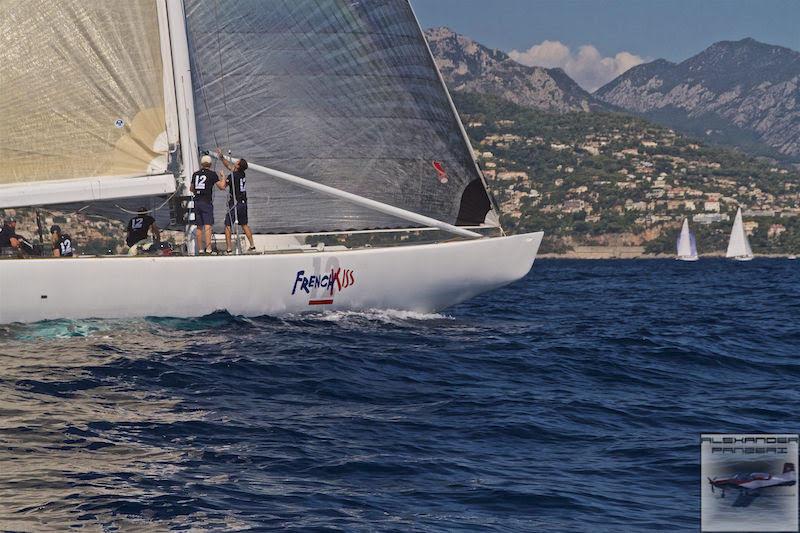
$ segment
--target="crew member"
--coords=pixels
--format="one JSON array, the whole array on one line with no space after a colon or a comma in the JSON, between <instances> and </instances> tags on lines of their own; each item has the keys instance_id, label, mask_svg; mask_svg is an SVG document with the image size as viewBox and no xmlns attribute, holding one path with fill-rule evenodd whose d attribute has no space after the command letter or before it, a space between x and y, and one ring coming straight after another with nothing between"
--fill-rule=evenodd
<instances>
[{"instance_id":1,"label":"crew member","mask_svg":"<svg viewBox=\"0 0 800 533\"><path fill-rule=\"evenodd\" d=\"M225 220L225 229L226 249L228 254L232 253L232 244L231 227L235 221L241 226L250 244L249 252L255 251L254 239L251 229L248 224L248 213L246 189L246 177L245 172L248 167L247 161L243 158L231 163L223 157L222 152L218 148L217 153L224 166L231 171L224 183L229 189L228 208Z\"/></svg>"},{"instance_id":2,"label":"crew member","mask_svg":"<svg viewBox=\"0 0 800 533\"><path fill-rule=\"evenodd\" d=\"M136 255L139 243L147 238L148 233L152 233L153 241L157 243L160 241L160 234L154 218L148 214L148 210L142 206L138 211L137 216L131 218L127 226L127 231L126 244L130 249L128 254Z\"/></svg>"},{"instance_id":3,"label":"crew member","mask_svg":"<svg viewBox=\"0 0 800 533\"><path fill-rule=\"evenodd\" d=\"M60 227L57 225L53 225L50 229L51 238L53 253L54 257L73 257L74 253L74 245L71 237L67 234L63 234Z\"/></svg>"},{"instance_id":4,"label":"crew member","mask_svg":"<svg viewBox=\"0 0 800 533\"><path fill-rule=\"evenodd\" d=\"M211 170L212 158L208 155L203 155L201 159L201 169L192 175L190 188L194 196L194 203L195 221L197 225L196 236L198 253L212 254L212 230L214 222L213 201L213 188L215 184L219 190L225 190L225 182L221 175Z\"/></svg>"},{"instance_id":5,"label":"crew member","mask_svg":"<svg viewBox=\"0 0 800 533\"><path fill-rule=\"evenodd\" d=\"M14 250L20 250L21 239L20 236L16 234L16 220L12 217L7 219L6 219L0 231L0 249L5 248L10 248Z\"/></svg>"}]
</instances>

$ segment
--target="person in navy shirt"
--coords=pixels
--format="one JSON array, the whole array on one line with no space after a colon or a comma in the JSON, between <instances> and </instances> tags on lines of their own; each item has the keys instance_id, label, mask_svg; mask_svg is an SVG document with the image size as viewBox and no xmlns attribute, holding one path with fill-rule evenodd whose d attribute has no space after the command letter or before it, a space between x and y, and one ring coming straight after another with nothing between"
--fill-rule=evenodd
<instances>
[{"instance_id":1,"label":"person in navy shirt","mask_svg":"<svg viewBox=\"0 0 800 533\"><path fill-rule=\"evenodd\" d=\"M70 236L67 234L62 233L61 228L57 225L53 225L50 229L51 238L53 253L53 257L74 257L74 244Z\"/></svg>"},{"instance_id":2,"label":"person in navy shirt","mask_svg":"<svg viewBox=\"0 0 800 533\"><path fill-rule=\"evenodd\" d=\"M248 217L246 183L246 176L245 172L248 167L247 161L243 158L230 162L223 157L222 152L218 148L217 153L224 166L231 171L224 182L229 189L228 208L225 220L225 229L226 249L228 254L232 253L232 243L231 228L234 222L238 223L242 228L250 244L249 252L254 252L255 248L253 234L248 224Z\"/></svg>"},{"instance_id":3,"label":"person in navy shirt","mask_svg":"<svg viewBox=\"0 0 800 533\"><path fill-rule=\"evenodd\" d=\"M208 155L203 155L201 159L201 169L191 176L190 189L194 196L194 210L195 214L197 249L199 253L212 254L212 230L214 222L213 201L213 189L215 185L220 190L225 190L225 182L221 175L211 170L212 158Z\"/></svg>"},{"instance_id":4,"label":"person in navy shirt","mask_svg":"<svg viewBox=\"0 0 800 533\"><path fill-rule=\"evenodd\" d=\"M10 248L16 250L20 250L20 236L16 234L16 220L13 218L8 218L0 229L0 248Z\"/></svg>"},{"instance_id":5,"label":"person in navy shirt","mask_svg":"<svg viewBox=\"0 0 800 533\"><path fill-rule=\"evenodd\" d=\"M160 235L159 230L155 223L155 219L148 214L148 210L142 206L138 211L137 216L131 218L127 226L127 232L126 243L128 247L132 247L147 238L148 233L152 233L153 239L156 243L160 241Z\"/></svg>"}]
</instances>

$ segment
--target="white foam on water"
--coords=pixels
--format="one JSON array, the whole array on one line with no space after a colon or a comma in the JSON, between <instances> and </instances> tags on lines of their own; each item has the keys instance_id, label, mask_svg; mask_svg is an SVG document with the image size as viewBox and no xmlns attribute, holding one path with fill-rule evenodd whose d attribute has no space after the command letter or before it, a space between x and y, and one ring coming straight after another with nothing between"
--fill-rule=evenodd
<instances>
[{"instance_id":1,"label":"white foam on water","mask_svg":"<svg viewBox=\"0 0 800 533\"><path fill-rule=\"evenodd\" d=\"M407 321L452 320L456 319L451 316L438 313L426 313L410 311L386 309L372 309L374 310L354 311L328 311L317 314L309 315L294 315L293 318L297 318L333 322L360 320L374 321L388 323L393 323Z\"/></svg>"},{"instance_id":2,"label":"white foam on water","mask_svg":"<svg viewBox=\"0 0 800 533\"><path fill-rule=\"evenodd\" d=\"M92 337L99 333L102 335L106 333L110 330L110 326L98 322L62 321L50 321L21 326L16 333L16 337L20 339L60 339L78 337Z\"/></svg>"}]
</instances>

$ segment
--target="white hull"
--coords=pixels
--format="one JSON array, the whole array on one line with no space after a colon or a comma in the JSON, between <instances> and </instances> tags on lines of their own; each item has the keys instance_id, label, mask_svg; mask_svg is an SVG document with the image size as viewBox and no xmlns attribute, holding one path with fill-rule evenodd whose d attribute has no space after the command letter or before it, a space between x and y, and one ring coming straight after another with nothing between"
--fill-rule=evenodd
<instances>
[{"instance_id":1,"label":"white hull","mask_svg":"<svg viewBox=\"0 0 800 533\"><path fill-rule=\"evenodd\" d=\"M695 256L689 256L687 257L676 257L676 260L680 261L689 262L695 262L699 260L699 257Z\"/></svg>"},{"instance_id":2,"label":"white hull","mask_svg":"<svg viewBox=\"0 0 800 533\"><path fill-rule=\"evenodd\" d=\"M732 257L728 258L733 260L743 262L751 261L755 258L751 256L740 256L738 257Z\"/></svg>"},{"instance_id":3,"label":"white hull","mask_svg":"<svg viewBox=\"0 0 800 533\"><path fill-rule=\"evenodd\" d=\"M422 312L433 312L518 280L530 271L543 236L542 232L513 236L434 244L324 252L208 257L103 257L0 260L0 323L33 322L49 319L120 318L151 316L174 317L197 317L220 311L243 316L283 315L328 310L394 309ZM331 273L335 279L330 289Z\"/></svg>"}]
</instances>

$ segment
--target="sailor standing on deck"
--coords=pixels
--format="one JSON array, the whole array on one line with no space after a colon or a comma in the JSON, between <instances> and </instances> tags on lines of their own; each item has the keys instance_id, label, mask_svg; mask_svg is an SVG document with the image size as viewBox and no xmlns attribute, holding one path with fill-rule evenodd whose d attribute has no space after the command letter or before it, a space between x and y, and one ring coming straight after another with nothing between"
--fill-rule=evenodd
<instances>
[{"instance_id":1,"label":"sailor standing on deck","mask_svg":"<svg viewBox=\"0 0 800 533\"><path fill-rule=\"evenodd\" d=\"M245 172L248 167L246 160L242 158L230 162L223 157L222 152L218 148L217 153L218 157L226 168L231 171L225 181L226 186L230 187L228 203L228 209L225 220L225 228L226 250L228 254L232 253L231 236L231 228L234 222L238 223L242 228L250 244L249 252L254 252L255 248L253 235L248 223L248 213L246 187L246 177Z\"/></svg>"},{"instance_id":2,"label":"sailor standing on deck","mask_svg":"<svg viewBox=\"0 0 800 533\"><path fill-rule=\"evenodd\" d=\"M221 175L211 170L212 158L208 155L202 155L201 160L201 169L192 175L190 189L194 196L195 223L197 224L196 236L198 253L212 254L212 230L214 222L213 201L213 188L215 184L219 190L225 190L225 182Z\"/></svg>"}]
</instances>

